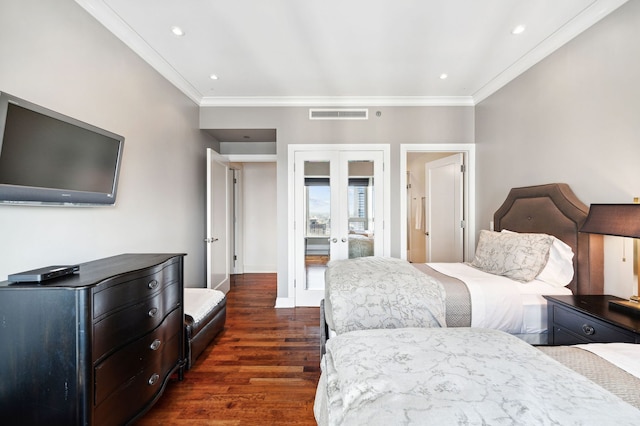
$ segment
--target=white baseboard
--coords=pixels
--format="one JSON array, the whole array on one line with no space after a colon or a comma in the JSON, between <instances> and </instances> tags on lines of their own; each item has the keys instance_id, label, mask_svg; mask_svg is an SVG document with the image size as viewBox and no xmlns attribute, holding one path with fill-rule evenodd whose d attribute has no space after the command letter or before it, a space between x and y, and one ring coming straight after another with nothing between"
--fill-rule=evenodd
<instances>
[{"instance_id":1,"label":"white baseboard","mask_svg":"<svg viewBox=\"0 0 640 426\"><path fill-rule=\"evenodd\" d=\"M291 308L295 307L295 298L285 297L277 297L276 299L275 308Z\"/></svg>"},{"instance_id":2,"label":"white baseboard","mask_svg":"<svg viewBox=\"0 0 640 426\"><path fill-rule=\"evenodd\" d=\"M227 294L230 290L230 281L231 280L227 279L223 282L221 283L216 287L212 289L216 290L221 291L225 294Z\"/></svg>"}]
</instances>

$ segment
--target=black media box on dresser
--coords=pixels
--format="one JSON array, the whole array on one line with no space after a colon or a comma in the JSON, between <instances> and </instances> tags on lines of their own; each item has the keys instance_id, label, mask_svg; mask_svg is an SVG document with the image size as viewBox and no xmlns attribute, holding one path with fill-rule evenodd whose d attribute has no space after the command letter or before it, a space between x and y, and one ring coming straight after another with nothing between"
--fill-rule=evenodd
<instances>
[{"instance_id":1,"label":"black media box on dresser","mask_svg":"<svg viewBox=\"0 0 640 426\"><path fill-rule=\"evenodd\" d=\"M588 343L640 343L640 315L627 309L612 307L608 302L612 300L624 300L615 296L609 295L573 295L571 296L543 296L547 299L548 313L548 344L553 345L568 345Z\"/></svg>"},{"instance_id":2,"label":"black media box on dresser","mask_svg":"<svg viewBox=\"0 0 640 426\"><path fill-rule=\"evenodd\" d=\"M5 424L36 425L119 425L128 423L146 411L160 396L172 374L177 372L181 378L184 364L183 288L183 254L125 254L81 264L77 273L41 283L0 283L0 417Z\"/></svg>"}]
</instances>

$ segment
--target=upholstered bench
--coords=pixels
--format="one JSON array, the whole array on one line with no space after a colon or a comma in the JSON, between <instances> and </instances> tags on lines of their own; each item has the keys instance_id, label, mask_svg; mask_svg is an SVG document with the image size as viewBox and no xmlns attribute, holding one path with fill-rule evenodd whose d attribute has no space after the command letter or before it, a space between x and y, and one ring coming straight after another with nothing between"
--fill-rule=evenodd
<instances>
[{"instance_id":1,"label":"upholstered bench","mask_svg":"<svg viewBox=\"0 0 640 426\"><path fill-rule=\"evenodd\" d=\"M196 359L217 335L223 330L226 319L226 297L223 292L206 288L184 288L184 301L185 345L186 368L190 369Z\"/></svg>"}]
</instances>

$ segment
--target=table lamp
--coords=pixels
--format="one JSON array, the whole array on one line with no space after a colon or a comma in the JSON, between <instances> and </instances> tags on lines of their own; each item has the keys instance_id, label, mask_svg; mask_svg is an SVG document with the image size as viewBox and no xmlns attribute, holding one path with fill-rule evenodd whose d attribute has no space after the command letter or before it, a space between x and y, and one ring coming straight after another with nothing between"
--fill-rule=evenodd
<instances>
[{"instance_id":1,"label":"table lamp","mask_svg":"<svg viewBox=\"0 0 640 426\"><path fill-rule=\"evenodd\" d=\"M638 272L638 268L640 253L640 204L636 198L633 204L591 204L587 218L579 232L634 238L634 251L633 270L636 286L635 295L631 296L629 300L615 301L610 301L611 305L632 309L640 313L640 278Z\"/></svg>"}]
</instances>

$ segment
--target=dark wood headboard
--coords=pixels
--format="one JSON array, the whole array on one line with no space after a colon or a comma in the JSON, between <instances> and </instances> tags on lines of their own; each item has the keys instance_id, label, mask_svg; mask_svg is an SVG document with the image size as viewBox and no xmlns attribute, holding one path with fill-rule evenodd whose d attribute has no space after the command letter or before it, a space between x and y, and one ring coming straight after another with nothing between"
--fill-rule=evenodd
<instances>
[{"instance_id":1,"label":"dark wood headboard","mask_svg":"<svg viewBox=\"0 0 640 426\"><path fill-rule=\"evenodd\" d=\"M518 232L535 233L544 233L555 236L570 246L574 253L574 277L571 283L567 286L575 294L602 294L604 283L604 267L603 244L602 236L580 233L579 230L588 215L588 207L578 199L567 184L559 183L516 188L511 189L506 199L500 208L494 213L494 227L497 232L505 229Z\"/></svg>"}]
</instances>

